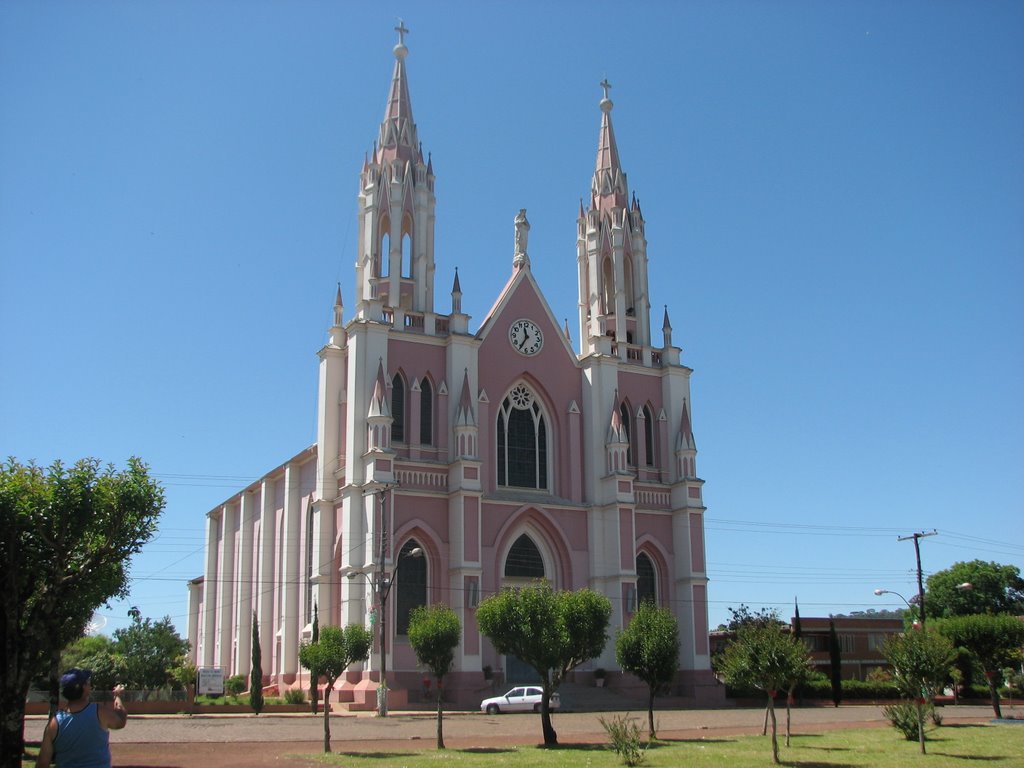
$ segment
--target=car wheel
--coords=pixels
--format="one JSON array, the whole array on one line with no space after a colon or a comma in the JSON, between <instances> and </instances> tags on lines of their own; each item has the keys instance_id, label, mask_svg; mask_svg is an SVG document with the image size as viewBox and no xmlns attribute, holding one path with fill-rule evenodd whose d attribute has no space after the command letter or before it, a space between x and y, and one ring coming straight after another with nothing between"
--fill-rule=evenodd
<instances>
[{"instance_id":1,"label":"car wheel","mask_svg":"<svg viewBox=\"0 0 1024 768\"><path fill-rule=\"evenodd\" d=\"M541 712L541 705L542 704L538 703L534 705L533 710L536 714Z\"/></svg>"},{"instance_id":2,"label":"car wheel","mask_svg":"<svg viewBox=\"0 0 1024 768\"><path fill-rule=\"evenodd\" d=\"M492 715L496 715L500 713L500 710L497 704L489 704L486 710L487 714Z\"/></svg>"}]
</instances>

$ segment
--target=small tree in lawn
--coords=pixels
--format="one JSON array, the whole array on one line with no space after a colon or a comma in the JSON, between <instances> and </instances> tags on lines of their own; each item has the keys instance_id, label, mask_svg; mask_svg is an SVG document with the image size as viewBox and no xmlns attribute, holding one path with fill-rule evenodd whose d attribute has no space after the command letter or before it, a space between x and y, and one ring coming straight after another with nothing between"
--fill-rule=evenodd
<instances>
[{"instance_id":1,"label":"small tree in lawn","mask_svg":"<svg viewBox=\"0 0 1024 768\"><path fill-rule=\"evenodd\" d=\"M792 680L806 678L811 673L811 661L806 648L802 643L780 629L777 624L759 623L740 627L735 640L728 646L719 658L718 669L731 685L751 687L764 691L768 698L767 705L770 713L773 763L779 763L777 725L774 707L774 699L777 691L785 690Z\"/></svg>"},{"instance_id":2,"label":"small tree in lawn","mask_svg":"<svg viewBox=\"0 0 1024 768\"><path fill-rule=\"evenodd\" d=\"M607 629L611 614L611 603L607 598L589 589L555 592L545 581L523 588L509 588L480 602L477 612L477 623L481 632L489 638L498 654L513 654L536 671L542 682L541 720L545 746L557 745L557 735L551 723L549 703L551 695L563 681L567 673L582 663L601 654L607 641Z\"/></svg>"},{"instance_id":3,"label":"small tree in lawn","mask_svg":"<svg viewBox=\"0 0 1024 768\"><path fill-rule=\"evenodd\" d=\"M894 680L902 695L916 704L917 732L921 753L926 754L924 726L925 707L933 691L942 685L949 673L955 654L952 643L936 631L919 628L912 628L906 632L887 638L882 649L883 654L892 667Z\"/></svg>"},{"instance_id":4,"label":"small tree in lawn","mask_svg":"<svg viewBox=\"0 0 1024 768\"><path fill-rule=\"evenodd\" d=\"M671 611L656 606L647 601L641 603L627 627L618 633L616 639L616 659L623 670L636 676L648 686L648 712L649 738L654 739L656 734L653 711L655 696L674 680L679 664L679 642L677 621Z\"/></svg>"},{"instance_id":5,"label":"small tree in lawn","mask_svg":"<svg viewBox=\"0 0 1024 768\"><path fill-rule=\"evenodd\" d=\"M1010 614L995 615L979 614L967 616L960 616L939 620L936 628L957 647L964 648L983 670L987 681L994 713L997 718L1002 717L997 686L1001 683L1004 668L1019 666L1021 659L1021 650L1024 645L1024 623Z\"/></svg>"},{"instance_id":6,"label":"small tree in lawn","mask_svg":"<svg viewBox=\"0 0 1024 768\"><path fill-rule=\"evenodd\" d=\"M253 610L251 666L249 698L251 708L258 717L264 705L262 660L258 621L256 612Z\"/></svg>"},{"instance_id":7,"label":"small tree in lawn","mask_svg":"<svg viewBox=\"0 0 1024 768\"><path fill-rule=\"evenodd\" d=\"M832 698L835 707L838 707L842 699L842 673L841 648L835 628L834 622L830 617L829 626L829 649Z\"/></svg>"},{"instance_id":8,"label":"small tree in lawn","mask_svg":"<svg viewBox=\"0 0 1024 768\"><path fill-rule=\"evenodd\" d=\"M461 624L456 614L448 605L436 604L429 607L417 607L410 614L408 630L408 638L420 664L428 669L436 681L437 711L437 749L444 749L443 730L443 678L452 668L455 651L461 639Z\"/></svg>"},{"instance_id":9,"label":"small tree in lawn","mask_svg":"<svg viewBox=\"0 0 1024 768\"><path fill-rule=\"evenodd\" d=\"M324 753L330 753L330 727L329 723L330 707L330 692L335 682L352 663L364 661L368 658L372 642L372 636L369 630L359 624L351 624L343 629L338 627L325 627L321 632L317 643L305 642L300 646L299 657L300 664L311 671L315 670L326 679L323 704L324 722Z\"/></svg>"}]
</instances>

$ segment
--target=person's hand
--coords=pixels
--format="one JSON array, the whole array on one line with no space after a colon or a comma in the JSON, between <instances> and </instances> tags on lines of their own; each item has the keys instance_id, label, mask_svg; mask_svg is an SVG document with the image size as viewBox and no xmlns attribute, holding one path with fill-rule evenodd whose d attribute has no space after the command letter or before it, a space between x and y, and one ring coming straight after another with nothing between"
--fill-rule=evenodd
<instances>
[{"instance_id":1,"label":"person's hand","mask_svg":"<svg viewBox=\"0 0 1024 768\"><path fill-rule=\"evenodd\" d=\"M113 692L113 696L122 696L125 691L125 687L123 684L119 684L114 687Z\"/></svg>"}]
</instances>

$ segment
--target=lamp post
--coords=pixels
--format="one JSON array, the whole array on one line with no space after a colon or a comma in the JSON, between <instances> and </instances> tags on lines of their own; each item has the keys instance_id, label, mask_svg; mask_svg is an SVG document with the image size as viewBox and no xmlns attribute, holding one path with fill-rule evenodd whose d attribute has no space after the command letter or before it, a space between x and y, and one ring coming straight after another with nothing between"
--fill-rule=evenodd
<instances>
[{"instance_id":1,"label":"lamp post","mask_svg":"<svg viewBox=\"0 0 1024 768\"><path fill-rule=\"evenodd\" d=\"M880 588L875 588L874 593L877 597L886 594L892 594L901 598L911 611L914 607L906 597L897 591ZM923 595L921 595L921 609L919 613L920 617L920 622L914 622L914 626L924 627ZM955 589L961 591L971 590L973 587L972 583L966 582L955 586Z\"/></svg>"},{"instance_id":2,"label":"lamp post","mask_svg":"<svg viewBox=\"0 0 1024 768\"><path fill-rule=\"evenodd\" d=\"M423 555L423 549L417 546L404 554L400 552L395 559L395 565L390 578L386 577L385 562L388 552L388 534L386 509L387 491L394 488L397 484L385 484L376 489L380 505L380 534L379 557L376 567L374 588L377 596L377 605L380 611L378 624L381 659L380 666L380 681L377 692L377 715L384 718L388 715L387 692L387 599L394 584L402 561L406 557L419 557ZM351 580L358 575L368 576L374 571L372 562L368 567L347 569L342 572Z\"/></svg>"}]
</instances>

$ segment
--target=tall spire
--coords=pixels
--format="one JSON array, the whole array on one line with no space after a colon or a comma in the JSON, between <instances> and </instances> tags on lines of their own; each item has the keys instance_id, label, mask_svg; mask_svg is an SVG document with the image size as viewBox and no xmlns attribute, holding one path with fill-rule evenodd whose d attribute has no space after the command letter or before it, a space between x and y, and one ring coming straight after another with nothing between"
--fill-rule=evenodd
<instances>
[{"instance_id":1,"label":"tall spire","mask_svg":"<svg viewBox=\"0 0 1024 768\"><path fill-rule=\"evenodd\" d=\"M605 210L610 207L627 208L627 191L626 178L621 168L611 117L611 112L614 105L609 96L610 84L606 78L600 84L605 93L599 104L602 114L594 178L592 185L592 207Z\"/></svg>"},{"instance_id":2,"label":"tall spire","mask_svg":"<svg viewBox=\"0 0 1024 768\"><path fill-rule=\"evenodd\" d=\"M384 117L381 124L378 143L379 147L375 159L378 163L396 159L407 160L423 160L413 116L407 76L404 62L409 50L404 43L404 37L409 31L401 20L395 30L399 35L399 42L395 45L393 50L396 60Z\"/></svg>"}]
</instances>

